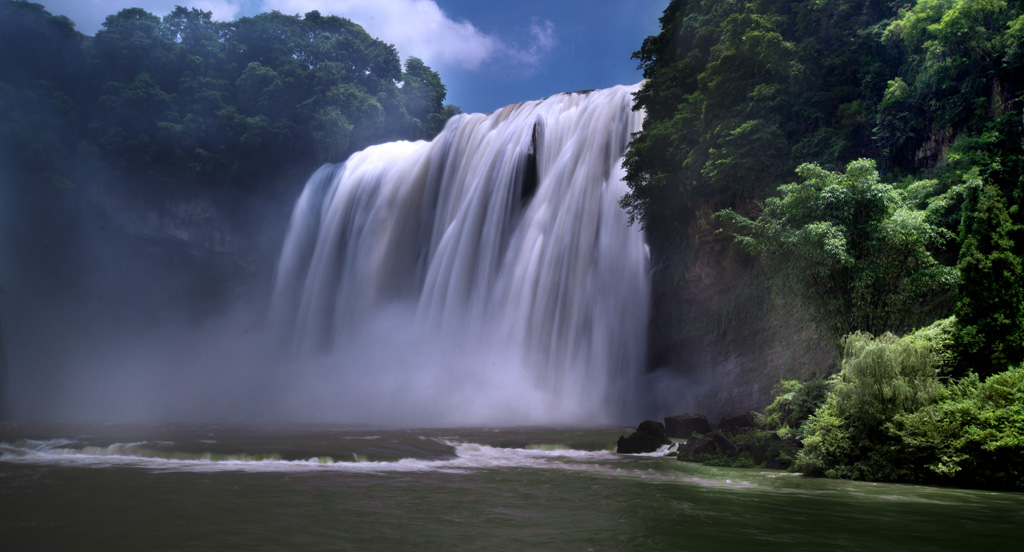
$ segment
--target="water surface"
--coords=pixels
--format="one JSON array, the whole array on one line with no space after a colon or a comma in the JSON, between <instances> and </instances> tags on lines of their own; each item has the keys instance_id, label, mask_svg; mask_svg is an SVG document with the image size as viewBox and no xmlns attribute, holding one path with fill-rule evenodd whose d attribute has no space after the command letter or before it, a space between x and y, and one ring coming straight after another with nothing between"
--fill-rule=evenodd
<instances>
[{"instance_id":1,"label":"water surface","mask_svg":"<svg viewBox=\"0 0 1024 552\"><path fill-rule=\"evenodd\" d=\"M1015 548L1024 519L1024 497L1020 494L813 479L778 471L713 468L659 456L621 456L609 450L625 428L340 429L327 427L157 426L6 426L0 429L0 538L5 550L665 550L695 551L768 550L981 550Z\"/></svg>"}]
</instances>

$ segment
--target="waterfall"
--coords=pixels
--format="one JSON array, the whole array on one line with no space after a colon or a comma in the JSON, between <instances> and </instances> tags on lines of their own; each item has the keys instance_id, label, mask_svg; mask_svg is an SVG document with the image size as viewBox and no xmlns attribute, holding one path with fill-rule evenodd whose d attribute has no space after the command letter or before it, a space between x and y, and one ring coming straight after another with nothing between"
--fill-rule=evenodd
<instances>
[{"instance_id":1,"label":"waterfall","mask_svg":"<svg viewBox=\"0 0 1024 552\"><path fill-rule=\"evenodd\" d=\"M295 206L276 273L270 322L302 356L295 369L308 371L314 381L295 393L298 406L343 415L346 420L436 424L535 423L608 423L629 414L644 360L649 290L648 255L641 230L630 226L618 202L626 190L620 163L632 133L640 129L642 114L631 110L634 86L560 95L510 106L488 114L465 114L454 117L433 141L384 143L354 154L343 164L323 166L311 177Z\"/></svg>"}]
</instances>

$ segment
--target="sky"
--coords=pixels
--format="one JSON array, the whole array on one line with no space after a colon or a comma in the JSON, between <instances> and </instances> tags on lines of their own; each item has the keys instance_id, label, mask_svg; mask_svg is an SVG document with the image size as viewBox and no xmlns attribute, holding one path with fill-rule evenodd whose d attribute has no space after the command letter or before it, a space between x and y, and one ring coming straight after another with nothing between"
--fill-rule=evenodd
<instances>
[{"instance_id":1,"label":"sky","mask_svg":"<svg viewBox=\"0 0 1024 552\"><path fill-rule=\"evenodd\" d=\"M395 45L403 59L415 55L439 73L449 92L445 102L460 106L465 112L488 112L512 103L545 97L561 92L600 88L639 82L642 76L630 54L639 49L645 37L659 33L658 19L670 0L31 0L44 5L51 14L69 16L80 32L93 36L107 16L129 7L140 7L162 17L179 5L210 11L215 19L225 21L273 10L292 15L317 10L322 14L343 16L363 26L371 35Z\"/></svg>"}]
</instances>

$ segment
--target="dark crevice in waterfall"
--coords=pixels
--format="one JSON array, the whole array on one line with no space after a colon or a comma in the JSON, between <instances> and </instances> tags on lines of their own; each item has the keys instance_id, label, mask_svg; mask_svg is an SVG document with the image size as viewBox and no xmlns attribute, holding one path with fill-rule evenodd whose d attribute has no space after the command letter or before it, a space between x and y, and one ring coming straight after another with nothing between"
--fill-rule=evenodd
<instances>
[{"instance_id":1,"label":"dark crevice in waterfall","mask_svg":"<svg viewBox=\"0 0 1024 552\"><path fill-rule=\"evenodd\" d=\"M520 196L521 204L525 206L535 194L539 183L539 179L537 161L537 152L539 149L539 140L541 131L540 122L534 122L530 145L527 153L521 187L520 188Z\"/></svg>"}]
</instances>

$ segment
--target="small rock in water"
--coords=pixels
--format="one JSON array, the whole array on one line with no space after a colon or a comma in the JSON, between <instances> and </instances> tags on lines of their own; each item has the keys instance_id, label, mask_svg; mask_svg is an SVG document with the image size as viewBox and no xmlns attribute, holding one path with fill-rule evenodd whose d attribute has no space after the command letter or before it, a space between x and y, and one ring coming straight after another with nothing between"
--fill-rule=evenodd
<instances>
[{"instance_id":1,"label":"small rock in water","mask_svg":"<svg viewBox=\"0 0 1024 552\"><path fill-rule=\"evenodd\" d=\"M660 422L650 420L646 420L639 425L637 430L628 437L620 436L617 443L617 452L628 454L648 453L657 451L663 445L667 445L671 443L666 434L665 425Z\"/></svg>"}]
</instances>

